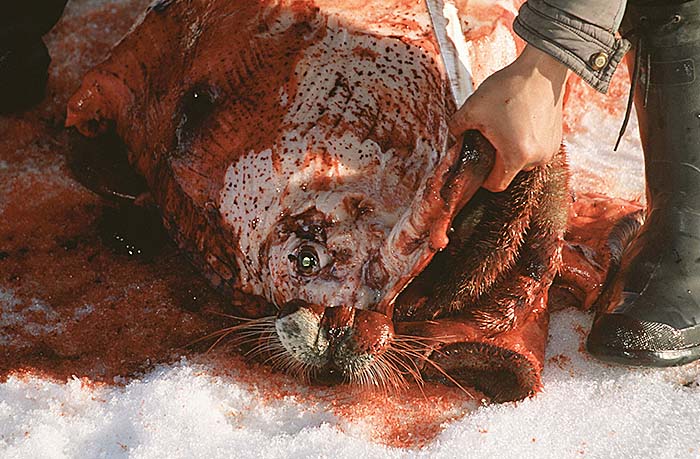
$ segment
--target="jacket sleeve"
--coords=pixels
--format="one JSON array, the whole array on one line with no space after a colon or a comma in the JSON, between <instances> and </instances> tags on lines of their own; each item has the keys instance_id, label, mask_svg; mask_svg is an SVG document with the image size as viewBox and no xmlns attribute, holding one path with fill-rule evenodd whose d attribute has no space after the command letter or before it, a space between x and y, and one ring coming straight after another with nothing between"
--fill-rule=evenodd
<instances>
[{"instance_id":1,"label":"jacket sleeve","mask_svg":"<svg viewBox=\"0 0 700 459\"><path fill-rule=\"evenodd\" d=\"M529 0L522 5L514 24L514 31L531 45L549 54L567 66L597 90L606 93L611 79L622 58L630 46L629 42L615 36L623 16L627 0Z\"/></svg>"}]
</instances>

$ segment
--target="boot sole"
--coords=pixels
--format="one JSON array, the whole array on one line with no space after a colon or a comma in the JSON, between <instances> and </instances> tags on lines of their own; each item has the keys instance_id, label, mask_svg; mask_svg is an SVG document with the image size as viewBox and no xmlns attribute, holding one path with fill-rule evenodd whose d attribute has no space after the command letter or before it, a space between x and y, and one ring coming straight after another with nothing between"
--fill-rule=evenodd
<instances>
[{"instance_id":1,"label":"boot sole","mask_svg":"<svg viewBox=\"0 0 700 459\"><path fill-rule=\"evenodd\" d=\"M602 346L598 347L587 343L586 347L589 353L598 359L607 362L637 367L670 367L684 365L694 361L700 358L700 345L689 348L678 350L652 351L638 350L627 350L606 348Z\"/></svg>"}]
</instances>

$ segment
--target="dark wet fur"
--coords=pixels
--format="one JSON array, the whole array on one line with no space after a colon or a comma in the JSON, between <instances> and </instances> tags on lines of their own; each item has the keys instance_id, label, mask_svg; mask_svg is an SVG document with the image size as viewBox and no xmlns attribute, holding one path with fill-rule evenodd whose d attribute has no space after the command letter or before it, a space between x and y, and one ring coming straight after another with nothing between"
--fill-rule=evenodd
<instances>
[{"instance_id":1,"label":"dark wet fur","mask_svg":"<svg viewBox=\"0 0 700 459\"><path fill-rule=\"evenodd\" d=\"M410 320L427 320L453 316L466 316L495 332L506 330L516 326L518 309L526 309L533 299L548 289L559 265L559 250L564 233L570 200L568 192L568 173L564 153L560 153L552 164L519 174L509 188L501 193L492 193L481 189L456 218L448 249L437 256L419 281L429 279L436 283L429 300L420 310L411 313Z\"/></svg>"}]
</instances>

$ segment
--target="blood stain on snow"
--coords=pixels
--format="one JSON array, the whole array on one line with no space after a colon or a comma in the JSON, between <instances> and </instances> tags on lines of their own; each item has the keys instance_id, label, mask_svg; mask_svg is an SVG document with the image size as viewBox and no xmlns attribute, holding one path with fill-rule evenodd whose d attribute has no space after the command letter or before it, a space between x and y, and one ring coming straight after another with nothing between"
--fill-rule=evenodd
<instances>
[{"instance_id":1,"label":"blood stain on snow","mask_svg":"<svg viewBox=\"0 0 700 459\"><path fill-rule=\"evenodd\" d=\"M429 381L421 386L415 383L409 385L406 389L392 393L386 393L380 389L343 385L331 386L307 385L292 376L277 372L268 366L247 362L239 356L219 350L198 361L212 366L215 373L258 391L268 404L290 398L307 407L312 407L333 413L339 420L338 429L354 432L360 425L360 435L378 443L393 447L410 448L419 448L433 441L450 422L461 418L478 407L481 401L466 396L460 389Z\"/></svg>"},{"instance_id":2,"label":"blood stain on snow","mask_svg":"<svg viewBox=\"0 0 700 459\"><path fill-rule=\"evenodd\" d=\"M556 365L560 368L563 369L570 365L571 361L571 358L563 354L559 354L554 356L549 359L549 362Z\"/></svg>"}]
</instances>

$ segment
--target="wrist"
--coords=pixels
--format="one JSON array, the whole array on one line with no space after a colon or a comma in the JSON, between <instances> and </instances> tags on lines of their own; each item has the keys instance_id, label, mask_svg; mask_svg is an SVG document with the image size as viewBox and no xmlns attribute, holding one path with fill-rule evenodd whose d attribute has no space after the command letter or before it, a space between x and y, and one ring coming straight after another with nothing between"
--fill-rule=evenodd
<instances>
[{"instance_id":1,"label":"wrist","mask_svg":"<svg viewBox=\"0 0 700 459\"><path fill-rule=\"evenodd\" d=\"M528 44L514 63L518 69L518 73L522 73L526 78L534 78L547 80L551 84L553 92L559 96L563 94L563 89L566 83L570 69L565 65L548 54L531 45Z\"/></svg>"}]
</instances>

